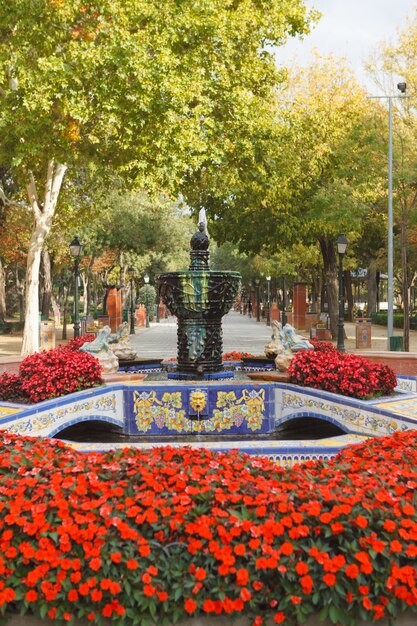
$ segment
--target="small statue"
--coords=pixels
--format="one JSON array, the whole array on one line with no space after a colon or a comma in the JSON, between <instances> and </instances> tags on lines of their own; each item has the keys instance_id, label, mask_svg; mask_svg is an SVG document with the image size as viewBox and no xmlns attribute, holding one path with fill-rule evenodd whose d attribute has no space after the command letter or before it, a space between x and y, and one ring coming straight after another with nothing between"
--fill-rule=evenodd
<instances>
[{"instance_id":1,"label":"small statue","mask_svg":"<svg viewBox=\"0 0 417 626\"><path fill-rule=\"evenodd\" d=\"M307 340L300 335L296 334L295 330L290 324L286 324L283 329L283 339L284 347L291 350L293 352L297 352L303 349L308 349L306 350L314 349L313 345Z\"/></svg>"},{"instance_id":2,"label":"small statue","mask_svg":"<svg viewBox=\"0 0 417 626\"><path fill-rule=\"evenodd\" d=\"M295 330L291 325L287 324L283 328L281 322L273 321L272 326L273 331L272 340L265 347L265 353L268 358L274 358L276 369L283 373L287 370L295 352L304 349L313 349L313 345L301 336L296 334Z\"/></svg>"},{"instance_id":3,"label":"small statue","mask_svg":"<svg viewBox=\"0 0 417 626\"><path fill-rule=\"evenodd\" d=\"M116 356L120 361L129 361L137 359L137 354L134 348L130 343L129 338L129 325L127 322L123 322L119 327L116 334L110 336L115 338L110 342L110 349Z\"/></svg>"},{"instance_id":4,"label":"small statue","mask_svg":"<svg viewBox=\"0 0 417 626\"><path fill-rule=\"evenodd\" d=\"M272 327L272 336L271 340L265 347L264 351L267 358L275 358L279 352L283 350L283 342L284 336L281 322L276 321L274 320L271 325Z\"/></svg>"},{"instance_id":5,"label":"small statue","mask_svg":"<svg viewBox=\"0 0 417 626\"><path fill-rule=\"evenodd\" d=\"M192 250L204 250L202 251L208 250L209 244L209 238L205 231L206 231L206 223L201 221L198 226L198 229L191 239L190 244Z\"/></svg>"},{"instance_id":6,"label":"small statue","mask_svg":"<svg viewBox=\"0 0 417 626\"><path fill-rule=\"evenodd\" d=\"M129 326L128 322L123 322L118 328L117 332L115 334L111 334L110 337L109 343L111 344L116 343L124 343L128 341L129 339Z\"/></svg>"},{"instance_id":7,"label":"small statue","mask_svg":"<svg viewBox=\"0 0 417 626\"><path fill-rule=\"evenodd\" d=\"M95 339L90 342L86 342L81 346L79 350L83 352L93 353L97 353L103 350L109 350L109 339L111 334L111 330L109 326L105 326L99 330Z\"/></svg>"},{"instance_id":8,"label":"small statue","mask_svg":"<svg viewBox=\"0 0 417 626\"><path fill-rule=\"evenodd\" d=\"M111 333L111 329L109 326L105 326L99 330L95 339L91 342L86 342L80 347L80 351L89 353L96 357L99 360L105 374L110 373L114 373L118 371L119 363L118 359L109 347L109 340Z\"/></svg>"}]
</instances>

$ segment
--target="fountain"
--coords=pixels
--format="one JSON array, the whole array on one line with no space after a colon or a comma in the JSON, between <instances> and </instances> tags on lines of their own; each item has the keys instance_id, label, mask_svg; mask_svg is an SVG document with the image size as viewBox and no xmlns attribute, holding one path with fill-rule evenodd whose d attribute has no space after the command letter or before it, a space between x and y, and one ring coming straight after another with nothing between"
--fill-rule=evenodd
<instances>
[{"instance_id":1,"label":"fountain","mask_svg":"<svg viewBox=\"0 0 417 626\"><path fill-rule=\"evenodd\" d=\"M285 465L300 460L331 457L341 448L369 437L386 435L396 431L415 428L415 418L409 416L408 402L417 403L414 381L398 381L409 394L404 405L396 398L371 402L352 399L314 389L302 388L287 382L254 382L244 375L232 379L233 373L224 370L222 359L222 317L230 310L240 284L240 275L235 272L209 270L209 242L204 211L199 213L199 230L192 237L189 269L181 272L163 273L158 280L160 295L169 309L178 319L177 344L178 355L176 371L167 374L174 380L167 380L160 368L153 381L151 375L140 382L123 376L102 386L51 399L31 406L2 402L0 406L0 428L16 434L63 438L71 441L80 450L88 451L130 446L144 448L166 444L173 446L190 445L216 450L238 449L249 454L269 456ZM107 346L106 336L98 341L98 351ZM299 342L294 335L288 345L298 346ZM279 350L281 346L276 342L271 348Z\"/></svg>"},{"instance_id":2,"label":"fountain","mask_svg":"<svg viewBox=\"0 0 417 626\"><path fill-rule=\"evenodd\" d=\"M222 360L222 317L230 310L239 289L241 277L239 273L226 271L213 271L209 269L209 241L204 208L199 215L199 230L191 237L190 265L188 271L165 273L160 275L158 279L159 294L170 312L178 318L177 365L176 371L168 373L168 377L179 380L206 380L233 377L233 372L224 370Z\"/></svg>"}]
</instances>

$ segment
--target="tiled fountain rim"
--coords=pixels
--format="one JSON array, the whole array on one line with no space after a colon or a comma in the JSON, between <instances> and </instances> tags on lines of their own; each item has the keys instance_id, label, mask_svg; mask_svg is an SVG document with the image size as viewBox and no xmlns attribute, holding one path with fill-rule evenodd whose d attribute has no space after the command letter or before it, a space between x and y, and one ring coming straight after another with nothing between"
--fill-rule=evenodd
<instances>
[{"instance_id":1,"label":"tiled fountain rim","mask_svg":"<svg viewBox=\"0 0 417 626\"><path fill-rule=\"evenodd\" d=\"M383 396L370 400L361 400L307 387L286 383L273 382L232 380L218 381L170 381L152 381L148 382L144 381L139 382L123 383L110 383L57 398L43 401L32 405L2 402L2 406L6 406L12 409L21 409L18 414L14 413L0 418L0 426L15 420L18 415L19 419L36 414L43 411L71 404L75 402L117 391L125 391L135 389L149 390L149 388L166 386L168 390L189 388L193 389L217 387L222 391L232 390L238 387L257 389L261 387L286 390L300 394L356 408L365 408L381 416L392 417L392 412L377 406L380 402L385 404L400 400L417 399L416 393L397 390L393 396ZM415 419L402 415L403 420L410 423L416 423ZM413 377L400 377L399 378L407 378L413 380Z\"/></svg>"}]
</instances>

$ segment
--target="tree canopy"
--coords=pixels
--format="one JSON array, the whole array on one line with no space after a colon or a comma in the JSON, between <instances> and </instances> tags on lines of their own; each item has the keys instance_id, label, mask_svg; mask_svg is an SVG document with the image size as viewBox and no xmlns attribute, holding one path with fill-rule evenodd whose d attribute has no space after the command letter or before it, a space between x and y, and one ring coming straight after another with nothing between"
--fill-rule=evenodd
<instances>
[{"instance_id":1,"label":"tree canopy","mask_svg":"<svg viewBox=\"0 0 417 626\"><path fill-rule=\"evenodd\" d=\"M226 142L233 141L233 124L247 118L251 110L270 97L271 89L280 77L266 44L280 45L288 36L307 32L311 17L301 0L207 0L193 3L174 0L104 0L98 4L81 0L1 0L0 5L0 132L2 136L0 162L43 172L49 159L70 164L94 157L104 167L110 166L126 172L142 186L153 186L157 183L171 188L185 173L203 163L221 161Z\"/></svg>"}]
</instances>

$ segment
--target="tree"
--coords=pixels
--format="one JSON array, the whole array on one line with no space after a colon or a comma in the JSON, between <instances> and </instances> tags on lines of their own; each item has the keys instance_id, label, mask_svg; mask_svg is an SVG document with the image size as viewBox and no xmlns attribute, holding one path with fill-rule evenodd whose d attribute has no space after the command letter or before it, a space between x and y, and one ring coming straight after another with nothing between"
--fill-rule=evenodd
<instances>
[{"instance_id":1,"label":"tree","mask_svg":"<svg viewBox=\"0 0 417 626\"><path fill-rule=\"evenodd\" d=\"M41 250L52 224L65 172L94 159L100 172L116 169L141 188L173 190L189 171L201 166L212 167L222 162L226 146L233 141L234 121L243 118L269 94L280 76L265 44L279 45L287 36L307 32L311 17L300 0L250 0L242 4L213 0L198 4L165 0L151 3L146 0L103 0L98 7L80 0L18 0L0 4L0 131L2 138L0 162L14 167L21 180L27 178L28 198L35 222L28 254L26 299L26 319L23 354L37 350L38 280ZM47 171L45 192L41 197L36 182ZM3 195L3 201L12 202Z\"/></svg>"},{"instance_id":2,"label":"tree","mask_svg":"<svg viewBox=\"0 0 417 626\"><path fill-rule=\"evenodd\" d=\"M219 230L219 239L227 238L240 243L241 248L251 252L261 249L272 252L299 242L309 245L319 244L324 266L332 332L336 334L338 314L336 240L340 232L346 232L352 242L361 230L361 221L379 189L381 162L377 159L369 159L378 129L375 118L377 109L372 106L348 69L339 61L318 58L308 69L295 71L277 97L276 107L278 118L268 137L263 137L262 148L263 170L240 167L239 181L222 196L219 186L215 187L217 194L213 202L213 193L206 200L218 208L213 226L215 236ZM205 205L204 190L199 201Z\"/></svg>"}]
</instances>

